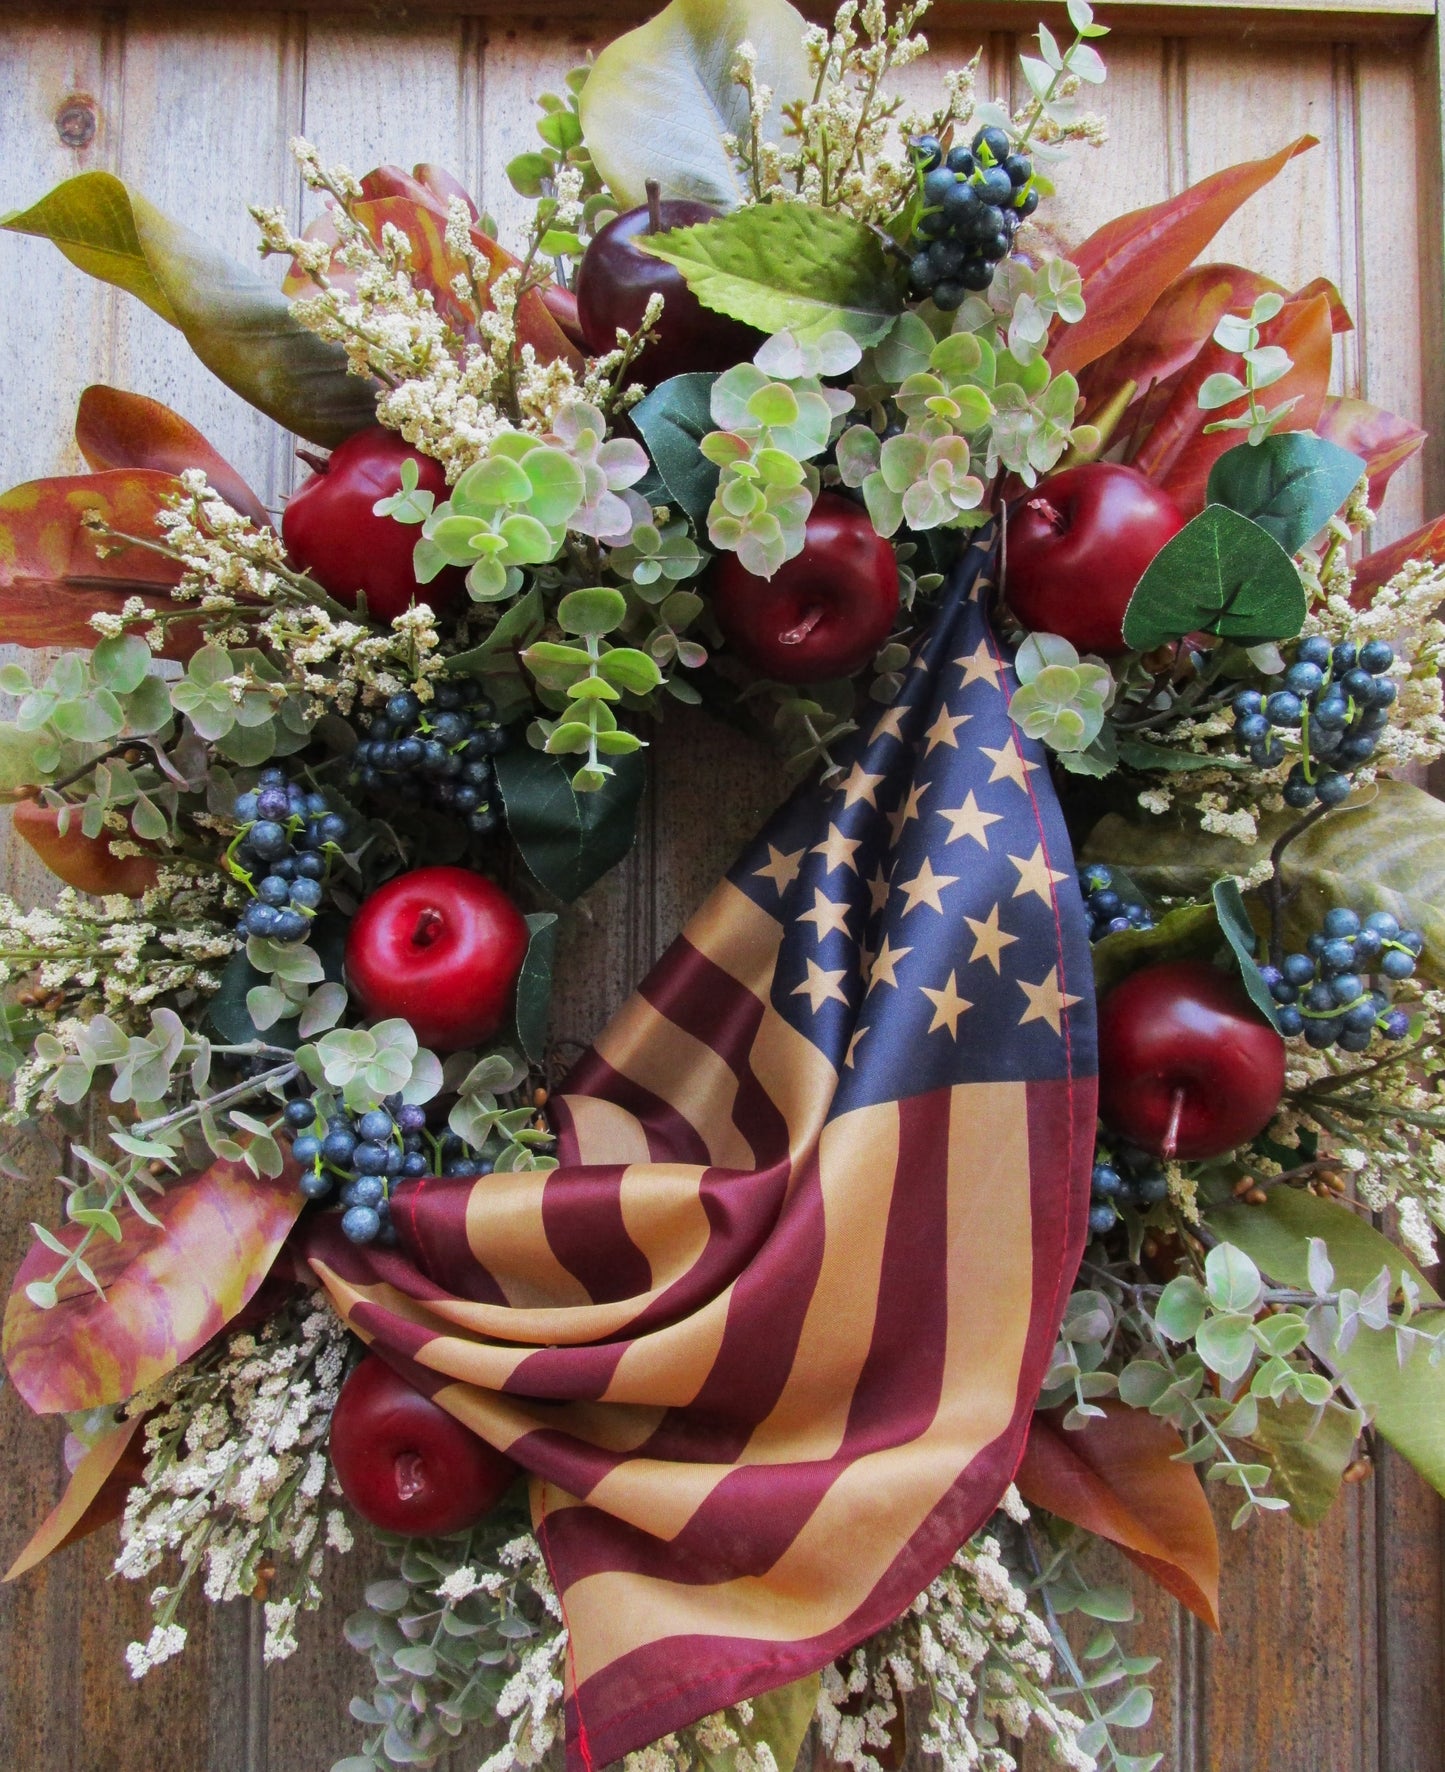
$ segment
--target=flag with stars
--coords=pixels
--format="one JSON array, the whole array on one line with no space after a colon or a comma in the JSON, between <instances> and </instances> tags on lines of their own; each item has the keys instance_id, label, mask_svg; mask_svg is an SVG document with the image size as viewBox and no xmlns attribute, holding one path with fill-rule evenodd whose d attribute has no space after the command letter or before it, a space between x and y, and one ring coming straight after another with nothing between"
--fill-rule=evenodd
<instances>
[{"instance_id":1,"label":"flag with stars","mask_svg":"<svg viewBox=\"0 0 1445 1772\"><path fill-rule=\"evenodd\" d=\"M562 1165L552 1172L405 1183L393 1202L399 1249L356 1248L319 1218L309 1257L338 1309L375 1351L528 1473L533 1520L568 1625L567 1706L570 1767L598 1767L712 1711L815 1670L894 1619L990 1513L1013 1475L1083 1242L1096 1110L1091 962L1068 842L1042 753L1007 717L1014 678L987 618L992 556L980 544L965 561L893 704L865 724L832 784L802 788L770 822L598 1040L554 1102Z\"/></svg>"}]
</instances>

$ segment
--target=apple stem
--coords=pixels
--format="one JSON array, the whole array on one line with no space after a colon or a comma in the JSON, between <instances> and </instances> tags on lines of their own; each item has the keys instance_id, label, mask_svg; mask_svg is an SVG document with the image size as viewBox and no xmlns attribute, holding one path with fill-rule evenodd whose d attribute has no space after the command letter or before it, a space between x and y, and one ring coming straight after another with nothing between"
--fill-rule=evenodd
<instances>
[{"instance_id":1,"label":"apple stem","mask_svg":"<svg viewBox=\"0 0 1445 1772\"><path fill-rule=\"evenodd\" d=\"M443 921L441 913L434 909L428 908L419 912L412 938L412 946L424 949L433 944L442 931Z\"/></svg>"},{"instance_id":2,"label":"apple stem","mask_svg":"<svg viewBox=\"0 0 1445 1772\"><path fill-rule=\"evenodd\" d=\"M1161 1149L1161 1154L1167 1162L1173 1159L1177 1150L1179 1133L1186 1093L1182 1085L1176 1087L1172 1095L1169 1119L1166 1127Z\"/></svg>"},{"instance_id":3,"label":"apple stem","mask_svg":"<svg viewBox=\"0 0 1445 1772\"><path fill-rule=\"evenodd\" d=\"M809 608L795 626L778 636L779 643L785 645L799 644L806 640L823 616L824 612L822 606L814 605Z\"/></svg>"},{"instance_id":4,"label":"apple stem","mask_svg":"<svg viewBox=\"0 0 1445 1772\"><path fill-rule=\"evenodd\" d=\"M330 454L315 451L305 447L297 447L294 454L315 472L319 474L324 474L329 471L330 463Z\"/></svg>"},{"instance_id":5,"label":"apple stem","mask_svg":"<svg viewBox=\"0 0 1445 1772\"><path fill-rule=\"evenodd\" d=\"M648 233L658 233L664 231L661 212L661 194L659 181L650 178L645 181L645 189L649 219Z\"/></svg>"},{"instance_id":6,"label":"apple stem","mask_svg":"<svg viewBox=\"0 0 1445 1772\"><path fill-rule=\"evenodd\" d=\"M1060 535L1068 529L1067 518L1047 499L1041 495L1026 501L1026 508L1037 513Z\"/></svg>"}]
</instances>

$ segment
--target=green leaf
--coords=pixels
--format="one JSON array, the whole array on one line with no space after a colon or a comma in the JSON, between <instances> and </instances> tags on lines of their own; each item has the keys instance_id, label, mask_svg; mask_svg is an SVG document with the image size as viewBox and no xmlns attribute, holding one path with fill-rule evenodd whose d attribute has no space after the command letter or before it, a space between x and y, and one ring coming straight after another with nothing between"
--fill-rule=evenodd
<instances>
[{"instance_id":1,"label":"green leaf","mask_svg":"<svg viewBox=\"0 0 1445 1772\"><path fill-rule=\"evenodd\" d=\"M128 695L138 688L148 672L152 655L149 647L138 634L128 633L100 640L92 651L92 665L97 682L117 695Z\"/></svg>"},{"instance_id":2,"label":"green leaf","mask_svg":"<svg viewBox=\"0 0 1445 1772\"><path fill-rule=\"evenodd\" d=\"M819 1676L814 1674L752 1698L752 1722L737 1726L742 1739L737 1747L712 1751L699 1745L700 1758L707 1772L736 1772L739 1756L744 1749L750 1750L749 1761L756 1764L756 1749L763 1742L770 1748L774 1763L780 1768L792 1768L796 1762L817 1703Z\"/></svg>"},{"instance_id":3,"label":"green leaf","mask_svg":"<svg viewBox=\"0 0 1445 1772\"><path fill-rule=\"evenodd\" d=\"M602 655L598 662L598 669L603 677L617 688L628 693L646 695L661 683L661 672L655 660L646 653L634 648L615 648Z\"/></svg>"},{"instance_id":4,"label":"green leaf","mask_svg":"<svg viewBox=\"0 0 1445 1772\"><path fill-rule=\"evenodd\" d=\"M1130 929L1103 937L1092 949L1096 988L1101 996L1133 972L1155 961L1211 957L1218 945L1218 925L1213 907L1205 903L1182 905L1168 912L1150 929Z\"/></svg>"},{"instance_id":5,"label":"green leaf","mask_svg":"<svg viewBox=\"0 0 1445 1772\"><path fill-rule=\"evenodd\" d=\"M1325 1243L1339 1286L1363 1291L1387 1265L1396 1284L1403 1272L1414 1278L1424 1302L1439 1303L1439 1296L1397 1246L1347 1207L1287 1186L1270 1189L1263 1205L1251 1206L1232 1201L1209 1209L1206 1219L1212 1231L1248 1252L1265 1274L1281 1285L1308 1287L1309 1240L1317 1236ZM1445 1494L1445 1363L1434 1366L1419 1352L1402 1367L1398 1363L1394 1333L1361 1327L1337 1365L1361 1403L1374 1409L1377 1429L1441 1494Z\"/></svg>"},{"instance_id":6,"label":"green leaf","mask_svg":"<svg viewBox=\"0 0 1445 1772\"><path fill-rule=\"evenodd\" d=\"M555 913L530 913L526 919L530 934L528 946L516 987L515 1024L519 1043L526 1058L540 1064L545 1054L548 1021L559 921Z\"/></svg>"},{"instance_id":7,"label":"green leaf","mask_svg":"<svg viewBox=\"0 0 1445 1772\"><path fill-rule=\"evenodd\" d=\"M572 591L562 598L557 609L558 620L564 631L577 635L597 637L607 634L620 626L626 615L626 601L622 593L610 587L596 586Z\"/></svg>"},{"instance_id":8,"label":"green leaf","mask_svg":"<svg viewBox=\"0 0 1445 1772\"><path fill-rule=\"evenodd\" d=\"M222 382L282 426L329 448L375 421L375 384L348 374L342 347L322 341L292 318L290 305L273 283L242 266L164 214L110 172L96 170L66 180L29 208L0 217L0 227L49 239L80 269L135 296L182 333L197 356Z\"/></svg>"},{"instance_id":9,"label":"green leaf","mask_svg":"<svg viewBox=\"0 0 1445 1772\"><path fill-rule=\"evenodd\" d=\"M629 415L642 436L669 499L682 510L696 529L702 530L717 487L720 469L703 455L699 446L702 438L714 429L710 411L710 396L716 374L696 372L677 376L661 383L633 408Z\"/></svg>"},{"instance_id":10,"label":"green leaf","mask_svg":"<svg viewBox=\"0 0 1445 1772\"><path fill-rule=\"evenodd\" d=\"M811 93L812 83L803 42L807 21L785 0L675 0L654 18L615 39L598 56L579 99L580 122L591 159L623 209L646 202L645 180L656 177L666 196L704 200L725 209L736 207L745 194L741 175L723 143L723 135L748 136L748 102L743 89L729 78L736 48L746 39L757 50L756 79L776 94L765 134L774 141L782 125L781 104Z\"/></svg>"},{"instance_id":11,"label":"green leaf","mask_svg":"<svg viewBox=\"0 0 1445 1772\"><path fill-rule=\"evenodd\" d=\"M1257 940L1237 880L1229 876L1213 882L1212 897L1219 924L1237 964L1238 974L1253 1004L1278 1032L1277 1008L1261 976L1255 955Z\"/></svg>"},{"instance_id":12,"label":"green leaf","mask_svg":"<svg viewBox=\"0 0 1445 1772\"><path fill-rule=\"evenodd\" d=\"M1314 1526L1324 1517L1340 1488L1343 1474L1350 1462L1365 1418L1359 1411L1332 1400L1321 1410L1295 1397L1276 1402L1265 1400L1258 1403L1258 1421L1249 1439L1270 1465L1274 1490L1288 1501L1291 1514L1305 1526Z\"/></svg>"},{"instance_id":13,"label":"green leaf","mask_svg":"<svg viewBox=\"0 0 1445 1772\"><path fill-rule=\"evenodd\" d=\"M495 767L511 834L531 872L543 886L567 903L575 899L626 855L635 840L637 811L645 779L645 766L640 756L619 759L613 773L594 791L577 791L565 762L519 744L495 757Z\"/></svg>"},{"instance_id":14,"label":"green leaf","mask_svg":"<svg viewBox=\"0 0 1445 1772\"><path fill-rule=\"evenodd\" d=\"M1247 644L1296 636L1303 624L1307 606L1304 589L1289 555L1263 527L1221 505L1210 505L1169 541L1150 564L1131 597L1124 619L1124 637L1128 646L1144 652L1195 631L1206 631Z\"/></svg>"},{"instance_id":15,"label":"green leaf","mask_svg":"<svg viewBox=\"0 0 1445 1772\"><path fill-rule=\"evenodd\" d=\"M244 949L234 953L221 973L220 987L205 1008L210 1031L226 1044L241 1044L262 1038L269 1044L294 1050L299 1038L296 1021L289 1019L263 1031L255 1025L246 1003L251 989L268 985L268 976L251 963ZM326 981L341 984L347 923L343 918L329 915L318 918L312 926L308 944L321 960Z\"/></svg>"},{"instance_id":16,"label":"green leaf","mask_svg":"<svg viewBox=\"0 0 1445 1772\"><path fill-rule=\"evenodd\" d=\"M701 304L769 333L790 330L802 341L841 329L863 346L878 342L888 331L902 307L895 281L878 239L863 224L846 215L794 202L760 205L665 234L638 236L638 245L679 269Z\"/></svg>"},{"instance_id":17,"label":"green leaf","mask_svg":"<svg viewBox=\"0 0 1445 1772\"><path fill-rule=\"evenodd\" d=\"M1291 555L1307 544L1339 509L1367 469L1362 460L1340 446L1306 431L1272 434L1257 445L1241 445L1222 454L1210 471L1206 495L1209 503L1224 505L1261 525Z\"/></svg>"}]
</instances>

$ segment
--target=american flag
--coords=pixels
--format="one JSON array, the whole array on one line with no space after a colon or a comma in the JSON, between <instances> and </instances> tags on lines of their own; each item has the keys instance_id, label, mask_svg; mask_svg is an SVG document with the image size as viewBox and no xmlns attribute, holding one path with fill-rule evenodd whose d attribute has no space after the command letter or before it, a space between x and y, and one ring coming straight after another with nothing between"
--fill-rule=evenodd
<instances>
[{"instance_id":1,"label":"american flag","mask_svg":"<svg viewBox=\"0 0 1445 1772\"><path fill-rule=\"evenodd\" d=\"M352 1328L410 1379L528 1472L533 1517L568 1627L568 1752L572 1770L600 1766L720 1707L812 1672L895 1618L994 1508L1014 1472L1085 1234L1096 1097L1091 963L1071 854L1043 755L1006 715L1014 678L987 619L992 558L985 541L970 551L895 700L859 733L832 784L803 788L776 814L584 1058L554 1104L562 1163L554 1172L407 1183L394 1202L400 1249L360 1249L320 1230L311 1263Z\"/></svg>"}]
</instances>

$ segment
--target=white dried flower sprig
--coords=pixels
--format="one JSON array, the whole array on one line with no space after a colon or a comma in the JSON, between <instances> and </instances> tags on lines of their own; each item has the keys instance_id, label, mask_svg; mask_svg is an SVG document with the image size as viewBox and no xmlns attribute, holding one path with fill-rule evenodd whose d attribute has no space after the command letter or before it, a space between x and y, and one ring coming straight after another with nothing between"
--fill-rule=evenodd
<instances>
[{"instance_id":1,"label":"white dried flower sprig","mask_svg":"<svg viewBox=\"0 0 1445 1772\"><path fill-rule=\"evenodd\" d=\"M184 1648L187 1632L175 1617L190 1582L204 1569L204 1595L213 1602L267 1594L277 1581L276 1561L292 1564L290 1586L266 1603L265 1659L283 1659L294 1651L296 1616L319 1607L325 1550L346 1552L353 1541L344 1517L327 1499L340 1495L324 1446L345 1363L348 1333L319 1293L270 1320L257 1332L234 1335L217 1351L189 1363L127 1404L127 1415L145 1415L146 1473L127 1499L115 1571L127 1579L143 1580L170 1556L180 1556L180 1580L152 1591L155 1622L149 1640L130 1644L126 1658L134 1679Z\"/></svg>"}]
</instances>

